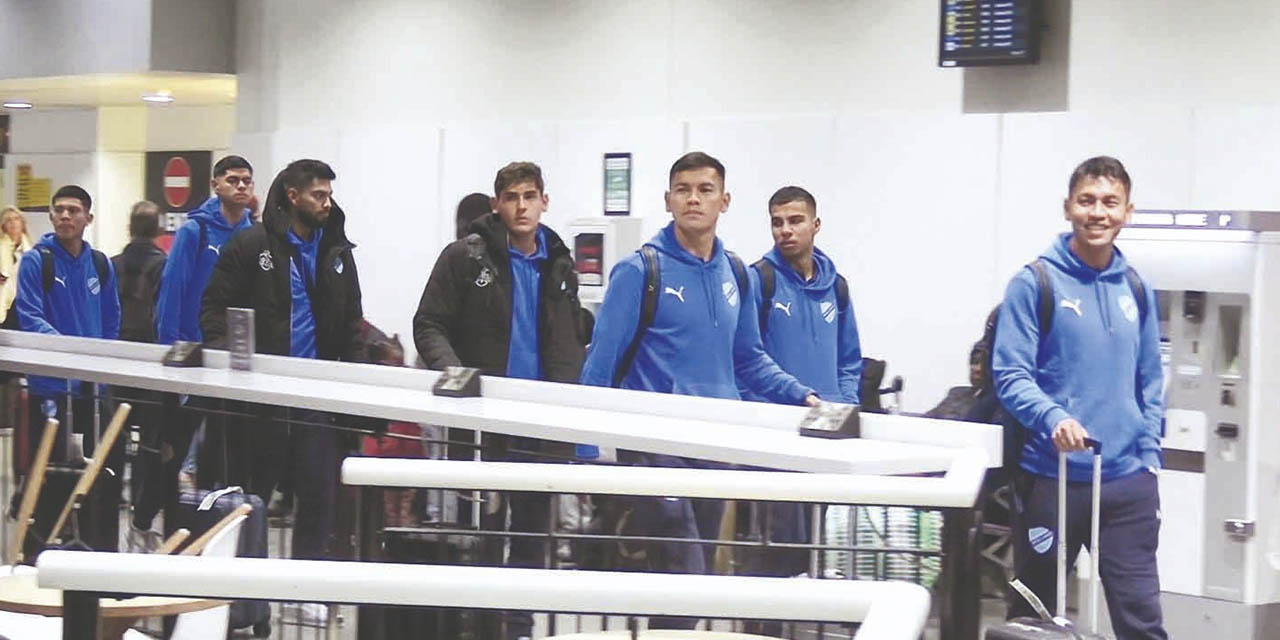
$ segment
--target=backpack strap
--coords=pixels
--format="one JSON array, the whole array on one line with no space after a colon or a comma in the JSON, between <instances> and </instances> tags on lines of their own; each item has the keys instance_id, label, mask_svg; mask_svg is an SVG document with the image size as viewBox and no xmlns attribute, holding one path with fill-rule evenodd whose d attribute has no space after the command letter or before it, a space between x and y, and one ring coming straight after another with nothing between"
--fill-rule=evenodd
<instances>
[{"instance_id":1,"label":"backpack strap","mask_svg":"<svg viewBox=\"0 0 1280 640\"><path fill-rule=\"evenodd\" d=\"M849 307L850 295L848 284L846 279L841 275L837 274L835 286L836 290L837 311L841 314L846 313L846 309Z\"/></svg>"},{"instance_id":2,"label":"backpack strap","mask_svg":"<svg viewBox=\"0 0 1280 640\"><path fill-rule=\"evenodd\" d=\"M744 299L749 290L748 278L745 265L741 258L734 252L725 250L736 279L740 302Z\"/></svg>"},{"instance_id":3,"label":"backpack strap","mask_svg":"<svg viewBox=\"0 0 1280 640\"><path fill-rule=\"evenodd\" d=\"M42 285L44 293L48 294L52 289L55 281L54 258L51 250L44 246L37 248L41 255L42 271Z\"/></svg>"},{"instance_id":4,"label":"backpack strap","mask_svg":"<svg viewBox=\"0 0 1280 640\"><path fill-rule=\"evenodd\" d=\"M639 320L633 337L618 364L613 376L612 386L616 388L630 371L640 344L654 320L659 296L658 288L661 280L660 265L656 249L649 245L643 245L640 250L645 276L643 285Z\"/></svg>"},{"instance_id":5,"label":"backpack strap","mask_svg":"<svg viewBox=\"0 0 1280 640\"><path fill-rule=\"evenodd\" d=\"M772 301L776 291L776 271L772 263L765 259L761 259L751 265L760 276L762 297L761 305L759 309L759 327L761 335L765 334L768 327L770 314L772 307Z\"/></svg>"},{"instance_id":6,"label":"backpack strap","mask_svg":"<svg viewBox=\"0 0 1280 640\"><path fill-rule=\"evenodd\" d=\"M51 250L46 247L38 247L42 257L42 284L43 290L46 294L52 290L55 281L54 260ZM104 253L95 249L91 249L91 257L99 278L100 286L105 287L110 271L109 259Z\"/></svg>"},{"instance_id":7,"label":"backpack strap","mask_svg":"<svg viewBox=\"0 0 1280 640\"><path fill-rule=\"evenodd\" d=\"M110 273L109 258L102 252L95 249L91 250L92 259L99 278L100 287L105 287Z\"/></svg>"},{"instance_id":8,"label":"backpack strap","mask_svg":"<svg viewBox=\"0 0 1280 640\"><path fill-rule=\"evenodd\" d=\"M1144 323L1148 312L1148 302L1143 281L1134 268L1130 266L1126 268L1125 276L1137 304L1139 311L1140 326Z\"/></svg>"},{"instance_id":9,"label":"backpack strap","mask_svg":"<svg viewBox=\"0 0 1280 640\"><path fill-rule=\"evenodd\" d=\"M1042 340L1052 328L1055 294L1043 258L1037 258L1028 265L1035 275L1038 291L1038 304L1037 308L1039 327L1039 334Z\"/></svg>"},{"instance_id":10,"label":"backpack strap","mask_svg":"<svg viewBox=\"0 0 1280 640\"><path fill-rule=\"evenodd\" d=\"M197 224L199 231L197 249L194 254L198 261L198 256L202 253L205 248L209 246L207 224L203 219L198 218L194 219Z\"/></svg>"}]
</instances>

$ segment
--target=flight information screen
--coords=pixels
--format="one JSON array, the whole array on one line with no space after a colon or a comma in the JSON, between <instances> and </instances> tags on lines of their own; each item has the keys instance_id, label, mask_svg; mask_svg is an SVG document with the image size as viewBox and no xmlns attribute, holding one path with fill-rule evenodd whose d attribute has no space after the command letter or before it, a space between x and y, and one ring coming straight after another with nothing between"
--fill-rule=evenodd
<instances>
[{"instance_id":1,"label":"flight information screen","mask_svg":"<svg viewBox=\"0 0 1280 640\"><path fill-rule=\"evenodd\" d=\"M1032 64L1039 60L1039 0L942 0L939 51L939 65L945 67L1017 64Z\"/></svg>"}]
</instances>

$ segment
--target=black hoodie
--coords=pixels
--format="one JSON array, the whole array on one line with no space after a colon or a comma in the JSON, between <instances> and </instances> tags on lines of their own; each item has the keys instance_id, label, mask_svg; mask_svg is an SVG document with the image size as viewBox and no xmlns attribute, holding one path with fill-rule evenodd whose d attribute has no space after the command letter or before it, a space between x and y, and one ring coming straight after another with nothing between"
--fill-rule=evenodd
<instances>
[{"instance_id":1,"label":"black hoodie","mask_svg":"<svg viewBox=\"0 0 1280 640\"><path fill-rule=\"evenodd\" d=\"M497 214L490 214L474 221L469 227L470 235L447 246L439 256L424 290L413 323L415 345L427 368L438 369L454 364L479 368L487 375L506 376L510 342L512 303L512 276L506 228ZM544 225L547 256L542 265L538 306L539 354L546 379L553 382L577 383L584 356L583 316L578 297L578 282L571 253L557 234Z\"/></svg>"},{"instance_id":2,"label":"black hoodie","mask_svg":"<svg viewBox=\"0 0 1280 640\"><path fill-rule=\"evenodd\" d=\"M204 295L200 319L205 346L224 350L227 346L226 309L231 308L249 308L255 311L255 349L261 354L290 355L292 298L289 266L297 251L286 237L291 223L283 181L278 175L268 191L261 223L235 235L223 248ZM335 201L331 206L317 253L315 286L311 294L316 331L317 355L319 359L361 362L365 360L361 338L362 313L361 290L352 251L354 247L345 234L345 214Z\"/></svg>"}]
</instances>

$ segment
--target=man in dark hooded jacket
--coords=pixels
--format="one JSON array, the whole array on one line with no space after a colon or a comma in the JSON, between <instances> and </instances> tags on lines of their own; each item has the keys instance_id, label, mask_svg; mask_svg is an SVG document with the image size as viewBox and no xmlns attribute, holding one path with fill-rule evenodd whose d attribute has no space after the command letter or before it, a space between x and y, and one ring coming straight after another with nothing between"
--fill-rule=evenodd
<instances>
[{"instance_id":1,"label":"man in dark hooded jacket","mask_svg":"<svg viewBox=\"0 0 1280 640\"><path fill-rule=\"evenodd\" d=\"M539 166L528 162L513 162L497 172L491 214L480 217L468 226L469 234L445 247L435 264L414 317L414 341L423 362L433 370L455 365L478 368L487 375L570 383L576 383L583 361L585 340L582 310L577 295L578 281L570 251L556 233L539 221L549 202ZM515 494L509 499L512 531L546 532L549 503L547 494ZM555 451L556 445L527 438L500 438L513 451L490 458L514 461L536 461ZM546 539L511 538L510 565L539 568L543 563ZM531 617L521 612L508 617L504 638L531 637Z\"/></svg>"},{"instance_id":2,"label":"man in dark hooded jacket","mask_svg":"<svg viewBox=\"0 0 1280 640\"><path fill-rule=\"evenodd\" d=\"M334 171L322 161L306 159L291 162L275 179L268 192L261 223L232 237L224 247L204 295L200 321L206 348L227 348L227 308L253 308L257 353L339 361L364 362L361 291L351 244L345 232L345 213L331 198ZM239 428L208 431L200 457L200 474L204 474L212 455L222 455L211 466L226 468L226 484L240 484L267 500L280 476L281 458L293 460L298 514L294 532L293 558L323 559L332 529L339 460L337 432L314 423L333 423L332 415L292 408L284 413L288 422L309 424L293 427L290 435L277 428Z\"/></svg>"}]
</instances>

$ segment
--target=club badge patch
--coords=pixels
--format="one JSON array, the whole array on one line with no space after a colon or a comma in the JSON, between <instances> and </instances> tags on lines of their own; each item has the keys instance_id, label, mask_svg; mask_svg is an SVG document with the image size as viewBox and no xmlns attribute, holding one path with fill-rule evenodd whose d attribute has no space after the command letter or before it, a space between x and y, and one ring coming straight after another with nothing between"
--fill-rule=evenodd
<instances>
[{"instance_id":1,"label":"club badge patch","mask_svg":"<svg viewBox=\"0 0 1280 640\"><path fill-rule=\"evenodd\" d=\"M1117 303L1125 319L1132 323L1138 322L1139 310L1133 298L1127 295L1122 295L1117 299Z\"/></svg>"},{"instance_id":2,"label":"club badge patch","mask_svg":"<svg viewBox=\"0 0 1280 640\"><path fill-rule=\"evenodd\" d=\"M1055 535L1053 531L1043 527L1033 527L1028 532L1029 541L1031 546L1036 553L1042 555L1048 552L1053 545Z\"/></svg>"},{"instance_id":3,"label":"club badge patch","mask_svg":"<svg viewBox=\"0 0 1280 640\"><path fill-rule=\"evenodd\" d=\"M820 303L819 308L821 314L824 320L827 324L831 324L836 319L837 311L835 304L829 301L824 301Z\"/></svg>"},{"instance_id":4,"label":"club badge patch","mask_svg":"<svg viewBox=\"0 0 1280 640\"><path fill-rule=\"evenodd\" d=\"M738 291L736 285L732 282L724 282L722 285L722 290L727 302L730 307L736 307L738 303Z\"/></svg>"},{"instance_id":5,"label":"club badge patch","mask_svg":"<svg viewBox=\"0 0 1280 640\"><path fill-rule=\"evenodd\" d=\"M258 265L264 272L271 271L274 267L272 256L270 250L263 250L258 257Z\"/></svg>"},{"instance_id":6,"label":"club badge patch","mask_svg":"<svg viewBox=\"0 0 1280 640\"><path fill-rule=\"evenodd\" d=\"M335 258L333 265L334 272L338 274L342 274L344 270L344 264L342 259L340 256Z\"/></svg>"},{"instance_id":7,"label":"club badge patch","mask_svg":"<svg viewBox=\"0 0 1280 640\"><path fill-rule=\"evenodd\" d=\"M493 280L493 272L487 267L483 267L481 271L478 275L475 281L475 285L482 288L488 286Z\"/></svg>"},{"instance_id":8,"label":"club badge patch","mask_svg":"<svg viewBox=\"0 0 1280 640\"><path fill-rule=\"evenodd\" d=\"M99 280L96 276L92 276L87 280L87 285L91 295L98 295L101 289Z\"/></svg>"}]
</instances>

